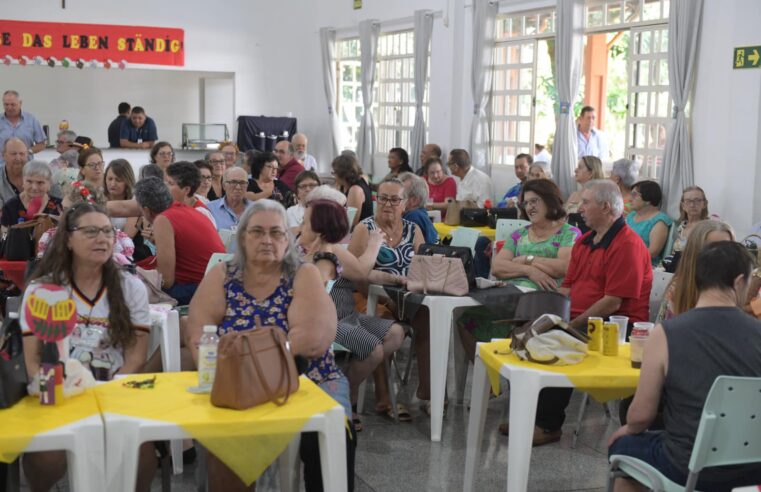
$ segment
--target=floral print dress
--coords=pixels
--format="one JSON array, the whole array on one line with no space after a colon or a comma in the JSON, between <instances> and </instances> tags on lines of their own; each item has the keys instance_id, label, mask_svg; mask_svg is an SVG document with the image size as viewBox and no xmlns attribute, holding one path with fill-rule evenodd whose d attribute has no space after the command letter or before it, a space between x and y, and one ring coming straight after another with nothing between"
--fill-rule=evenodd
<instances>
[{"instance_id":1,"label":"floral print dress","mask_svg":"<svg viewBox=\"0 0 761 492\"><path fill-rule=\"evenodd\" d=\"M287 335L288 329L287 313L294 296L293 279L283 276L275 291L268 297L259 301L245 290L242 277L242 273L236 265L230 263L227 267L225 282L226 309L224 318L218 332L220 336L226 333L256 328L255 316L260 316L261 324L267 326L279 326ZM330 347L322 357L309 360L306 376L318 385L328 381L340 379L344 377L335 362L334 355Z\"/></svg>"}]
</instances>

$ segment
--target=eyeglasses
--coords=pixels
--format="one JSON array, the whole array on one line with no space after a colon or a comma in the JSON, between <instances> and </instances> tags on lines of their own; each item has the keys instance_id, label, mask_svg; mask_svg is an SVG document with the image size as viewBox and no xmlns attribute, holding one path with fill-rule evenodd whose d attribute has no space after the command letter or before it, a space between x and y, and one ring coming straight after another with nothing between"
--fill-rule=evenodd
<instances>
[{"instance_id":1,"label":"eyeglasses","mask_svg":"<svg viewBox=\"0 0 761 492\"><path fill-rule=\"evenodd\" d=\"M223 159L214 159L209 161L209 163L213 165L223 165L225 164L225 160Z\"/></svg>"},{"instance_id":2,"label":"eyeglasses","mask_svg":"<svg viewBox=\"0 0 761 492\"><path fill-rule=\"evenodd\" d=\"M278 168L279 167L275 164L265 164L264 167L271 170L277 170Z\"/></svg>"},{"instance_id":3,"label":"eyeglasses","mask_svg":"<svg viewBox=\"0 0 761 492\"><path fill-rule=\"evenodd\" d=\"M267 235L275 241L281 241L285 239L287 232L281 229L271 229L268 231L262 228L258 227L253 227L246 230L246 233L256 239L262 239Z\"/></svg>"},{"instance_id":4,"label":"eyeglasses","mask_svg":"<svg viewBox=\"0 0 761 492\"><path fill-rule=\"evenodd\" d=\"M174 153L170 151L168 152L159 152L155 155L162 157L171 157L175 154Z\"/></svg>"},{"instance_id":5,"label":"eyeglasses","mask_svg":"<svg viewBox=\"0 0 761 492\"><path fill-rule=\"evenodd\" d=\"M248 182L247 181L237 180L228 180L230 181L225 181L225 184L227 184L233 187L243 187L247 186Z\"/></svg>"},{"instance_id":6,"label":"eyeglasses","mask_svg":"<svg viewBox=\"0 0 761 492\"><path fill-rule=\"evenodd\" d=\"M115 228L112 226L107 226L102 228L95 226L84 226L82 227L74 227L68 230L72 231L70 232L78 231L82 232L87 238L94 239L101 233L107 238L113 237L115 233Z\"/></svg>"},{"instance_id":7,"label":"eyeglasses","mask_svg":"<svg viewBox=\"0 0 761 492\"><path fill-rule=\"evenodd\" d=\"M631 194L632 198L638 197L640 198L642 197L641 193L635 190L630 192L632 193Z\"/></svg>"},{"instance_id":8,"label":"eyeglasses","mask_svg":"<svg viewBox=\"0 0 761 492\"><path fill-rule=\"evenodd\" d=\"M103 168L105 164L103 161L98 161L100 162L95 162L87 163L85 166L89 168L94 170L99 169L103 169Z\"/></svg>"},{"instance_id":9,"label":"eyeglasses","mask_svg":"<svg viewBox=\"0 0 761 492\"><path fill-rule=\"evenodd\" d=\"M399 205L405 199L398 196L392 196L380 195L376 197L379 204L390 204L395 207Z\"/></svg>"},{"instance_id":10,"label":"eyeglasses","mask_svg":"<svg viewBox=\"0 0 761 492\"><path fill-rule=\"evenodd\" d=\"M532 198L528 200L526 200L520 203L519 206L524 209L528 208L530 206L534 206L541 202L541 198L535 197L537 198Z\"/></svg>"},{"instance_id":11,"label":"eyeglasses","mask_svg":"<svg viewBox=\"0 0 761 492\"><path fill-rule=\"evenodd\" d=\"M309 189L310 190L315 188L319 185L316 183L305 183L297 185L298 190L305 190Z\"/></svg>"},{"instance_id":12,"label":"eyeglasses","mask_svg":"<svg viewBox=\"0 0 761 492\"><path fill-rule=\"evenodd\" d=\"M69 143L69 142L62 140L56 140L56 144L65 144Z\"/></svg>"},{"instance_id":13,"label":"eyeglasses","mask_svg":"<svg viewBox=\"0 0 761 492\"><path fill-rule=\"evenodd\" d=\"M236 155L236 153L234 152L223 152L223 155L226 157L235 157Z\"/></svg>"},{"instance_id":14,"label":"eyeglasses","mask_svg":"<svg viewBox=\"0 0 761 492\"><path fill-rule=\"evenodd\" d=\"M202 175L201 176L201 180L204 181L212 181L213 177L209 175L210 176Z\"/></svg>"},{"instance_id":15,"label":"eyeglasses","mask_svg":"<svg viewBox=\"0 0 761 492\"><path fill-rule=\"evenodd\" d=\"M703 204L705 200L701 198L699 199L684 199L683 198L682 203L689 206L699 205Z\"/></svg>"}]
</instances>

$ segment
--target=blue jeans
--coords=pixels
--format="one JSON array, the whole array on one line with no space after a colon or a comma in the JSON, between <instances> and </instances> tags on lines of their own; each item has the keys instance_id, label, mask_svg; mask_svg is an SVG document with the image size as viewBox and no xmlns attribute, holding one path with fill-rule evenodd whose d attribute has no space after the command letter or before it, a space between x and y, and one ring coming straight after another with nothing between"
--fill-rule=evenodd
<instances>
[{"instance_id":1,"label":"blue jeans","mask_svg":"<svg viewBox=\"0 0 761 492\"><path fill-rule=\"evenodd\" d=\"M637 435L627 435L620 438L609 448L608 456L616 454L630 456L643 461L654 467L671 481L681 485L686 483L688 469L683 470L673 464L666 454L665 447L663 441L664 433L648 431ZM698 477L697 490L718 491L730 491L737 486L757 484L761 482L761 466L756 466L754 471L747 473L731 473L724 475L719 479L716 478L717 469L711 469L714 475L708 480L701 478L702 474Z\"/></svg>"}]
</instances>

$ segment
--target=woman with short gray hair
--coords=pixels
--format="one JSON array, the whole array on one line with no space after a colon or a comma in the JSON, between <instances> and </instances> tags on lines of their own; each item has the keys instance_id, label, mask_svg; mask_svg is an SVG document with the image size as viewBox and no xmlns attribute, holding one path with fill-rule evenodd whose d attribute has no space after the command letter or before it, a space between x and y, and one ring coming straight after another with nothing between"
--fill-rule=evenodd
<instances>
[{"instance_id":1,"label":"woman with short gray hair","mask_svg":"<svg viewBox=\"0 0 761 492\"><path fill-rule=\"evenodd\" d=\"M290 342L290 354L304 361L305 375L342 405L347 417L351 416L347 381L335 362L331 346L336 334L337 318L335 308L323 284L319 270L312 264L301 264L290 233L287 228L285 208L277 202L267 199L259 199L241 217L238 229L236 256L233 261L217 265L204 277L190 306L188 328L190 339L189 346L194 359L198 360L198 345L204 325L216 326L219 335L254 329L264 325L275 326L287 336ZM220 490L247 490L239 478L215 456L207 451L209 483L215 483ZM306 447L303 441L313 439L305 436L302 440L301 456L305 463L305 478L308 491L316 480L317 446Z\"/></svg>"},{"instance_id":2,"label":"woman with short gray hair","mask_svg":"<svg viewBox=\"0 0 761 492\"><path fill-rule=\"evenodd\" d=\"M39 215L46 215L59 216L62 210L61 198L49 196L52 174L47 162L35 160L25 163L23 170L23 176L24 190L17 196L12 198L4 203L0 220L3 230L24 220L30 220Z\"/></svg>"},{"instance_id":3,"label":"woman with short gray hair","mask_svg":"<svg viewBox=\"0 0 761 492\"><path fill-rule=\"evenodd\" d=\"M134 191L135 198L142 209L144 218L153 224L153 241L156 247L156 269L162 274L162 288L181 304L189 304L205 273L209 260L214 253L225 253L225 247L217 231L209 220L184 203L173 201L169 190L162 180L156 177L149 177L137 182Z\"/></svg>"},{"instance_id":4,"label":"woman with short gray hair","mask_svg":"<svg viewBox=\"0 0 761 492\"><path fill-rule=\"evenodd\" d=\"M530 165L527 180L541 179L552 179L552 173L550 163L543 161L535 161Z\"/></svg>"},{"instance_id":5,"label":"woman with short gray hair","mask_svg":"<svg viewBox=\"0 0 761 492\"><path fill-rule=\"evenodd\" d=\"M624 207L624 215L628 215L631 210L631 205L632 197L631 195L632 187L637 180L640 168L640 161L623 158L614 162L611 172L610 179L618 185L623 199Z\"/></svg>"}]
</instances>

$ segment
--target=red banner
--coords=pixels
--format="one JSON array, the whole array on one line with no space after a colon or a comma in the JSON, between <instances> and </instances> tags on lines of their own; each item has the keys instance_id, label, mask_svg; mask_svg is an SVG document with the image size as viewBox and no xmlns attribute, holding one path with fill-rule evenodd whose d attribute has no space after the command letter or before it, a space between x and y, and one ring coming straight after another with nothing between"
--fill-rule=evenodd
<instances>
[{"instance_id":1,"label":"red banner","mask_svg":"<svg viewBox=\"0 0 761 492\"><path fill-rule=\"evenodd\" d=\"M15 60L22 64L36 60L38 64L42 60L52 66L59 62L65 66L76 63L81 69L84 64L104 64L107 68L112 64L118 63L122 66L127 63L184 66L184 30L175 28L89 24L33 22L0 20L0 58L5 58L5 63Z\"/></svg>"}]
</instances>

